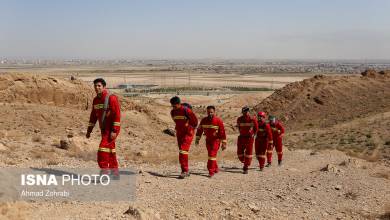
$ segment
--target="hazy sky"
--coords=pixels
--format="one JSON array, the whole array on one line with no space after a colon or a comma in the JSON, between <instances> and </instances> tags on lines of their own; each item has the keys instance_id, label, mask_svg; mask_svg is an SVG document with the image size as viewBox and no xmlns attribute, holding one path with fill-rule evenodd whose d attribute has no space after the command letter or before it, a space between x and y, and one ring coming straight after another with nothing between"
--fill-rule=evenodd
<instances>
[{"instance_id":1,"label":"hazy sky","mask_svg":"<svg viewBox=\"0 0 390 220\"><path fill-rule=\"evenodd\" d=\"M390 59L390 1L386 0L236 0L79 0L0 0L0 57L49 58L254 58L265 59L283 58L300 59L307 58L322 59Z\"/></svg>"}]
</instances>

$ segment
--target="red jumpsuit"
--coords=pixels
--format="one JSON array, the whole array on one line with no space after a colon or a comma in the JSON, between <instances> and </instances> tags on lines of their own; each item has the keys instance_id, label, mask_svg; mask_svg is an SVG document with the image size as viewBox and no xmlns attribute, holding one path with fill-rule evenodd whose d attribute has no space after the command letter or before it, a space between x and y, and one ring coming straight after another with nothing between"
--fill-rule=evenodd
<instances>
[{"instance_id":1,"label":"red jumpsuit","mask_svg":"<svg viewBox=\"0 0 390 220\"><path fill-rule=\"evenodd\" d=\"M254 136L257 132L258 128L258 125L256 117L252 117L248 115L243 115L237 119L237 124L240 134L238 137L237 144L237 155L239 159L243 164L244 162L244 170L247 170L251 163L252 159Z\"/></svg>"},{"instance_id":2,"label":"red jumpsuit","mask_svg":"<svg viewBox=\"0 0 390 220\"><path fill-rule=\"evenodd\" d=\"M223 122L219 117L215 116L211 118L207 117L202 119L199 126L197 130L196 137L199 141L203 133L205 134L206 138L206 145L208 152L208 160L207 167L211 176L219 172L218 167L216 159L218 150L219 150L220 144L222 142L226 143L226 135Z\"/></svg>"},{"instance_id":3,"label":"red jumpsuit","mask_svg":"<svg viewBox=\"0 0 390 220\"><path fill-rule=\"evenodd\" d=\"M257 136L255 142L255 149L257 158L258 158L260 169L264 168L265 160L265 156L267 149L272 149L272 141L273 143L272 134L272 130L269 124L265 122L261 123L262 122L259 122ZM270 160L267 161L270 162Z\"/></svg>"},{"instance_id":4,"label":"red jumpsuit","mask_svg":"<svg viewBox=\"0 0 390 220\"><path fill-rule=\"evenodd\" d=\"M274 125L270 125L272 130L273 136L273 145L275 148L278 155L278 161L280 161L282 160L283 152L282 138L281 135L284 134L285 130L282 124L278 121L276 121Z\"/></svg>"},{"instance_id":5,"label":"red jumpsuit","mask_svg":"<svg viewBox=\"0 0 390 220\"><path fill-rule=\"evenodd\" d=\"M118 137L120 129L120 107L117 96L113 95L109 95L109 102L104 121L104 127L102 123L102 118L104 110L104 105L105 99L108 94L108 90L103 90L102 94L95 97L93 101L92 111L91 111L88 129L91 132L97 120L98 121L101 132L101 142L100 142L97 154L97 160L98 164L101 169L114 169L114 173L118 171L118 164L116 156L115 145L115 139L111 139L111 132L115 132Z\"/></svg>"},{"instance_id":6,"label":"red jumpsuit","mask_svg":"<svg viewBox=\"0 0 390 220\"><path fill-rule=\"evenodd\" d=\"M188 172L188 155L191 143L193 139L194 135L194 130L197 126L198 122L198 119L190 108L182 106L178 109L173 109L171 112L171 116L174 121L176 125L175 127L179 151L179 160L181 167L182 172Z\"/></svg>"}]
</instances>

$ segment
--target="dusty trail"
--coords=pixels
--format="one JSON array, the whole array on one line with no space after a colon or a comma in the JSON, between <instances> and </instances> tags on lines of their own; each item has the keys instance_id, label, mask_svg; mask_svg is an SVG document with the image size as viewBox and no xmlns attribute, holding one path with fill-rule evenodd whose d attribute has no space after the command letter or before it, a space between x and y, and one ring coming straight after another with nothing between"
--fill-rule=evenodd
<instances>
[{"instance_id":1,"label":"dusty trail","mask_svg":"<svg viewBox=\"0 0 390 220\"><path fill-rule=\"evenodd\" d=\"M24 214L21 218L34 219L129 219L137 218L148 219L242 219L264 218L271 219L360 219L379 217L385 214L387 206L390 202L390 185L389 176L383 176L390 171L388 167L378 164L351 158L338 151L327 151L315 154L307 150L286 151L284 165L280 167L274 166L262 172L255 168L257 161L253 161L252 167L248 175L241 174L240 164L236 161L225 160L220 172L213 179L206 178L207 173L204 162L191 162L192 174L188 179L182 180L177 179L178 173L177 166L144 164L136 166L127 164L141 172L137 177L137 198L135 202L117 202L113 204L98 202L28 203L20 202L2 205L0 209L3 213L7 210L6 206L17 207L23 207ZM124 214L130 205L139 215ZM330 171L320 171L330 163Z\"/></svg>"}]
</instances>

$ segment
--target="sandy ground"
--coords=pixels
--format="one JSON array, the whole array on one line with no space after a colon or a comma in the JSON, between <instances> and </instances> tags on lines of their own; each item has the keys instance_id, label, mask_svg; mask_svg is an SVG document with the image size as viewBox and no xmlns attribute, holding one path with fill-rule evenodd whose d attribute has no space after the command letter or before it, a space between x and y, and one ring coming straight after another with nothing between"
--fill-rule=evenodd
<instances>
[{"instance_id":1,"label":"sandy ground","mask_svg":"<svg viewBox=\"0 0 390 220\"><path fill-rule=\"evenodd\" d=\"M206 177L205 162L190 162L192 175L188 179L182 180L177 179L178 173L178 166L166 165L154 165L146 164L138 165L126 164L140 172L137 178L137 196L135 202L116 202L112 204L105 202L64 202L48 203L40 202L28 203L24 202L6 203L0 206L4 218L14 215L14 209L21 208L20 219L172 219L278 219L386 219L386 211L388 216L388 210L390 187L388 172L389 168L377 163L371 163L363 160L351 158L342 153L335 151L330 151L315 153L309 150L285 151L285 162L282 167L274 166L261 172L256 167L257 161L253 161L253 165L248 175L241 174L241 164L236 161L225 160L221 152L219 158L219 165L222 171L211 179ZM130 208L134 210L133 214L124 214ZM320 171L327 166L331 167L329 171Z\"/></svg>"}]
</instances>

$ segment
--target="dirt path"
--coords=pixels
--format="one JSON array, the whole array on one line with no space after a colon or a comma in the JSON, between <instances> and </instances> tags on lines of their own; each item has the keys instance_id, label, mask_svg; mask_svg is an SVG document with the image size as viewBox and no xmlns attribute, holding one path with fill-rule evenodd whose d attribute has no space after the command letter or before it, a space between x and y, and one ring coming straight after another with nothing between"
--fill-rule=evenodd
<instances>
[{"instance_id":1,"label":"dirt path","mask_svg":"<svg viewBox=\"0 0 390 220\"><path fill-rule=\"evenodd\" d=\"M177 179L178 173L178 167L170 165L148 165L128 166L142 171L137 177L137 199L133 202L118 202L114 204L100 202L26 203L22 202L3 204L0 209L3 214L19 206L24 212L19 219L159 219L294 219L348 219L385 218L390 204L390 185L389 176L390 168L378 163L371 163L357 159L353 159L338 151L328 151L314 154L310 151L304 150L296 151L286 151L284 165L280 167L274 166L262 172L255 168L255 160L248 175L241 174L241 165L236 161L220 161L221 172L211 179L206 177L207 173L204 162L191 163L192 174L188 179L182 180ZM133 209L133 214L124 214L130 205ZM329 164L329 171L320 171Z\"/></svg>"}]
</instances>

